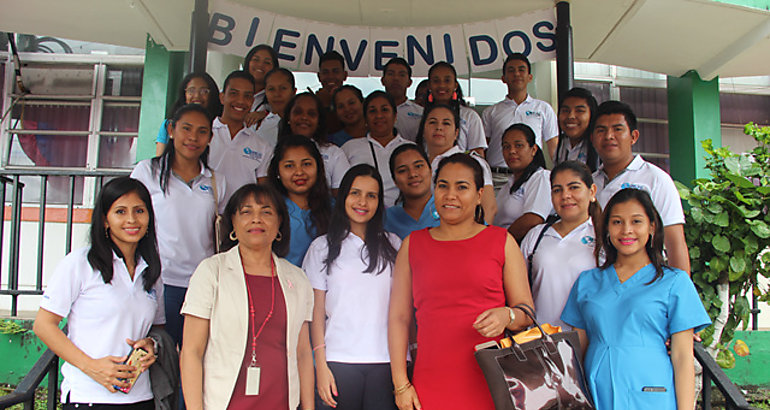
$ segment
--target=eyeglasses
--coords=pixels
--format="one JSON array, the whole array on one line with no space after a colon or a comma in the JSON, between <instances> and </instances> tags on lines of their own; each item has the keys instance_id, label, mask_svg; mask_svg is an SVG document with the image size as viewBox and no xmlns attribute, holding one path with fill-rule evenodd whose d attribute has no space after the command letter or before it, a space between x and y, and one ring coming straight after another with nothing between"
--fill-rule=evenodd
<instances>
[{"instance_id":1,"label":"eyeglasses","mask_svg":"<svg viewBox=\"0 0 770 410\"><path fill-rule=\"evenodd\" d=\"M208 88L198 88L190 87L185 89L185 93L188 95L193 95L197 94L202 96L206 96L210 93L210 89Z\"/></svg>"}]
</instances>

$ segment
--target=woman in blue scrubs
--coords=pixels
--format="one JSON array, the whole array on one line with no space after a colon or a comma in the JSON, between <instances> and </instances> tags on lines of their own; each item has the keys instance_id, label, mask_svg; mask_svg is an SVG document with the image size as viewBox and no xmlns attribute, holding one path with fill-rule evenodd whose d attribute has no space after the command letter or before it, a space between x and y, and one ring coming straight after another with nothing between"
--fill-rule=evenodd
<instances>
[{"instance_id":1,"label":"woman in blue scrubs","mask_svg":"<svg viewBox=\"0 0 770 410\"><path fill-rule=\"evenodd\" d=\"M389 165L392 178L400 193L395 205L386 210L385 230L398 235L402 240L413 231L425 228L438 226L440 222L438 212L437 214L431 189L431 169L427 154L415 144L410 143L401 145L395 149L390 158Z\"/></svg>"},{"instance_id":2,"label":"woman in blue scrubs","mask_svg":"<svg viewBox=\"0 0 770 410\"><path fill-rule=\"evenodd\" d=\"M687 273L664 265L662 252L664 237L662 222L647 192L629 188L619 191L609 202L602 217L601 242L607 259L598 268L582 272L572 289L560 318L578 331L585 353L586 377L597 409L657 409L692 408L694 401L693 333L709 325L710 320ZM671 342L670 356L665 345L669 338Z\"/></svg>"}]
</instances>

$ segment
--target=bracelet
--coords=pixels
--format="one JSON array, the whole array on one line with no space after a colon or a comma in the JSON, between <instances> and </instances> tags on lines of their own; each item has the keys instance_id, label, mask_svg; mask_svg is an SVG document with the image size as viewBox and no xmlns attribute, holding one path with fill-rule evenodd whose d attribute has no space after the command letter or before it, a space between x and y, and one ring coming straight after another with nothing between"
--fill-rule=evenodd
<instances>
[{"instance_id":1,"label":"bracelet","mask_svg":"<svg viewBox=\"0 0 770 410\"><path fill-rule=\"evenodd\" d=\"M325 342L324 344L321 344L313 348L312 351L314 352L320 349L325 347L326 346Z\"/></svg>"},{"instance_id":2,"label":"bracelet","mask_svg":"<svg viewBox=\"0 0 770 410\"><path fill-rule=\"evenodd\" d=\"M398 395L403 393L407 391L413 385L409 382L406 383L406 384L398 388L393 391L394 395Z\"/></svg>"}]
</instances>

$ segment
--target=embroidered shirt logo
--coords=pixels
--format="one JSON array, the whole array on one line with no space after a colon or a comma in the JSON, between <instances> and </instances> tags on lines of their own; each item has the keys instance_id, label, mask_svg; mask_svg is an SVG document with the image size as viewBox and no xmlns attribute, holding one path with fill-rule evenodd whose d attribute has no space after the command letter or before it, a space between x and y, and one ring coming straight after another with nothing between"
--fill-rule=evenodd
<instances>
[{"instance_id":1,"label":"embroidered shirt logo","mask_svg":"<svg viewBox=\"0 0 770 410\"><path fill-rule=\"evenodd\" d=\"M631 182L625 182L621 185L621 189L632 188L640 190L644 190L647 191L647 187L643 185L630 183Z\"/></svg>"},{"instance_id":2,"label":"embroidered shirt logo","mask_svg":"<svg viewBox=\"0 0 770 410\"><path fill-rule=\"evenodd\" d=\"M423 116L422 115L421 113L413 112L409 111L411 112L407 112L407 116L410 117L415 117L419 118Z\"/></svg>"},{"instance_id":3,"label":"embroidered shirt logo","mask_svg":"<svg viewBox=\"0 0 770 410\"><path fill-rule=\"evenodd\" d=\"M587 245L593 244L595 241L594 237L590 236L591 235L587 235L583 237L580 240L582 244Z\"/></svg>"},{"instance_id":4,"label":"embroidered shirt logo","mask_svg":"<svg viewBox=\"0 0 770 410\"><path fill-rule=\"evenodd\" d=\"M157 300L157 293L155 289L154 288L147 291L147 293L149 298L153 300Z\"/></svg>"},{"instance_id":5,"label":"embroidered shirt logo","mask_svg":"<svg viewBox=\"0 0 770 410\"><path fill-rule=\"evenodd\" d=\"M531 111L527 110L525 113L526 116L535 116L540 117L543 115L539 112L535 111Z\"/></svg>"},{"instance_id":6,"label":"embroidered shirt logo","mask_svg":"<svg viewBox=\"0 0 770 410\"><path fill-rule=\"evenodd\" d=\"M263 153L256 151L249 147L245 147L243 150L244 156L252 160L259 160L263 157Z\"/></svg>"},{"instance_id":7,"label":"embroidered shirt logo","mask_svg":"<svg viewBox=\"0 0 770 410\"><path fill-rule=\"evenodd\" d=\"M212 187L208 185L200 185L200 190L207 192L212 190Z\"/></svg>"}]
</instances>

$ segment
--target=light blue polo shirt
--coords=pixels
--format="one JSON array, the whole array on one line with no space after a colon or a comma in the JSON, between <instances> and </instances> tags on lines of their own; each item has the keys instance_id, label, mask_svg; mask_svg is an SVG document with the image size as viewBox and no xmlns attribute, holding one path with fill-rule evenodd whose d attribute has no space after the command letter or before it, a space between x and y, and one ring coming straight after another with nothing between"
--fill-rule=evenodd
<instances>
[{"instance_id":1,"label":"light blue polo shirt","mask_svg":"<svg viewBox=\"0 0 770 410\"><path fill-rule=\"evenodd\" d=\"M398 204L386 209L385 230L394 233L399 236L402 240L412 232L421 229L431 227L437 227L440 223L440 219L435 207L434 198L431 196L424 208L419 220L413 219L404 209L402 204Z\"/></svg>"}]
</instances>

